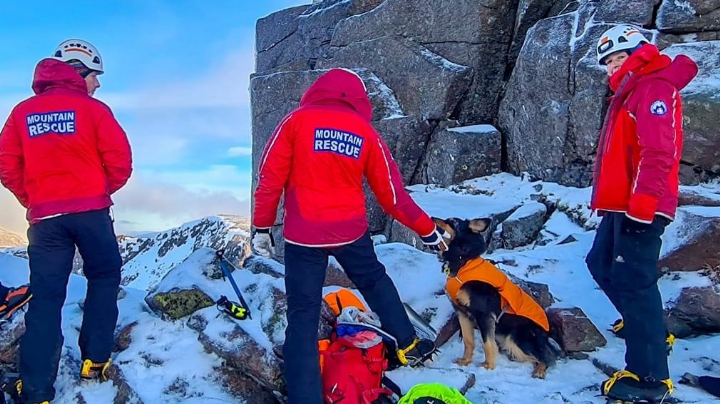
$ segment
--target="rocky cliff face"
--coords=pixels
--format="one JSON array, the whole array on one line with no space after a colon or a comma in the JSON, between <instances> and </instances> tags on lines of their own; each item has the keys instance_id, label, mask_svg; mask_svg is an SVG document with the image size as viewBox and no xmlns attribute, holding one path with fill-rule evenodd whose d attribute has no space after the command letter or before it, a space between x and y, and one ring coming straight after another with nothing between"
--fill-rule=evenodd
<instances>
[{"instance_id":1,"label":"rocky cliff face","mask_svg":"<svg viewBox=\"0 0 720 404\"><path fill-rule=\"evenodd\" d=\"M373 123L389 144L407 183L437 183L445 185L499 170L520 174L527 171L534 178L576 186L588 186L608 92L605 74L596 62L594 48L599 35L616 22L634 23L643 26L646 34L670 55L689 54L700 64L700 76L684 91L686 143L683 159L683 182L694 184L720 174L720 134L713 123L720 112L720 60L720 3L713 0L578 0L325 0L275 13L257 22L257 66L251 85L255 166L265 144L281 117L296 107L302 93L324 70L336 67L355 69L366 81L376 111ZM491 131L484 126L483 136L460 136L451 129L490 124L499 129L498 137L486 135ZM386 219L370 196L371 230L380 233L388 228Z\"/></svg>"}]
</instances>

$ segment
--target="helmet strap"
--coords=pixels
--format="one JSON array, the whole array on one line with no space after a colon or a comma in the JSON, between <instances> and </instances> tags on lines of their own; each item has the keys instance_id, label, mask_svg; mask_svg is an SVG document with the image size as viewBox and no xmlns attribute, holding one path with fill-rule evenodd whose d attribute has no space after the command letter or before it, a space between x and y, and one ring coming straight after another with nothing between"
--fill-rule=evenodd
<instances>
[{"instance_id":1,"label":"helmet strap","mask_svg":"<svg viewBox=\"0 0 720 404\"><path fill-rule=\"evenodd\" d=\"M67 62L67 64L74 68L77 73L85 79L86 78L91 74L93 70L90 69L85 66L82 62L75 60Z\"/></svg>"}]
</instances>

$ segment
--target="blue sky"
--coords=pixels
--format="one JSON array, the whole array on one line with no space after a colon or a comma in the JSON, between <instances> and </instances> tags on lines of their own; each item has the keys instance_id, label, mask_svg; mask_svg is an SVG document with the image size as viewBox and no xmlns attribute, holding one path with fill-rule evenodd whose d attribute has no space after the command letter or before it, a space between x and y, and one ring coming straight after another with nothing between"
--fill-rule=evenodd
<instances>
[{"instance_id":1,"label":"blue sky","mask_svg":"<svg viewBox=\"0 0 720 404\"><path fill-rule=\"evenodd\" d=\"M99 77L102 85L95 96L108 103L127 132L134 150L135 172L128 186L116 195L114 209L118 231L159 230L204 216L219 213L248 214L251 178L250 148L251 140L248 77L254 70L255 23L257 19L284 8L306 3L311 0L213 1L188 0L54 1L13 2L0 1L0 50L0 121L4 122L14 104L31 95L30 85L35 64L52 53L56 45L68 38L82 38L94 44L103 56L106 73ZM20 232L26 228L23 210L5 189L0 191L0 227Z\"/></svg>"}]
</instances>

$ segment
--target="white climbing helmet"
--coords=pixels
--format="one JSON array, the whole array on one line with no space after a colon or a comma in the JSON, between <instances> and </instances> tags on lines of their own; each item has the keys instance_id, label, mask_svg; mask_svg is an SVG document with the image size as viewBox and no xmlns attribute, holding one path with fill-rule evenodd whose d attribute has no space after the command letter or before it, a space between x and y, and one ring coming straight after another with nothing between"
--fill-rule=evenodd
<instances>
[{"instance_id":1,"label":"white climbing helmet","mask_svg":"<svg viewBox=\"0 0 720 404\"><path fill-rule=\"evenodd\" d=\"M640 31L638 28L628 25L618 25L608 30L603 34L598 42L597 49L597 55L598 61L601 65L605 65L605 58L614 53L622 51L626 51L630 53L641 44L650 43Z\"/></svg>"},{"instance_id":2,"label":"white climbing helmet","mask_svg":"<svg viewBox=\"0 0 720 404\"><path fill-rule=\"evenodd\" d=\"M78 39L70 39L63 42L58 46L53 54L53 58L65 62L73 60L78 60L86 67L91 70L99 72L100 74L104 73L102 57L96 47L86 41Z\"/></svg>"}]
</instances>

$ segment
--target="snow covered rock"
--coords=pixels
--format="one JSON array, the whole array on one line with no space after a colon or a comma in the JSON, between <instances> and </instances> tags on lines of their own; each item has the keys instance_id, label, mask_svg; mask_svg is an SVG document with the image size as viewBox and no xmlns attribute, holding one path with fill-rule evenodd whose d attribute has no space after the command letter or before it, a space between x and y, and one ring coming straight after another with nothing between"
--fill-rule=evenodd
<instances>
[{"instance_id":1,"label":"snow covered rock","mask_svg":"<svg viewBox=\"0 0 720 404\"><path fill-rule=\"evenodd\" d=\"M585 352L591 352L606 345L607 341L592 322L585 314L582 309L576 307L574 308L551 308L547 312L551 330L551 335L560 345L563 350L568 353Z\"/></svg>"},{"instance_id":2,"label":"snow covered rock","mask_svg":"<svg viewBox=\"0 0 720 404\"><path fill-rule=\"evenodd\" d=\"M555 243L561 243L565 241L575 233L581 233L585 230L572 221L566 213L556 210L543 226L536 245L543 246Z\"/></svg>"},{"instance_id":3,"label":"snow covered rock","mask_svg":"<svg viewBox=\"0 0 720 404\"><path fill-rule=\"evenodd\" d=\"M682 208L679 212L677 222L667 229L672 241L679 239L678 246L663 257L658 264L659 269L666 268L672 271L696 271L706 268L714 268L720 265L720 215L720 208ZM674 248L672 244L665 248ZM714 213L717 217L708 216Z\"/></svg>"},{"instance_id":4,"label":"snow covered rock","mask_svg":"<svg viewBox=\"0 0 720 404\"><path fill-rule=\"evenodd\" d=\"M586 52L575 51L578 20L582 18L578 11L553 18L542 20L528 31L525 43L519 55L499 111L499 125L507 140L508 168L515 174L526 172L540 179L582 186L588 185L590 178L590 156L579 155L573 150L567 150L566 146L572 137L585 138L585 134L577 134L567 130L571 116L570 108L574 97L571 91L575 84L575 72L574 67ZM595 138L601 122L601 109L596 107L594 115L582 115L596 129ZM588 167L585 172L565 174L572 166L570 162ZM598 105L603 94L587 94Z\"/></svg>"},{"instance_id":5,"label":"snow covered rock","mask_svg":"<svg viewBox=\"0 0 720 404\"><path fill-rule=\"evenodd\" d=\"M249 253L249 219L235 216L215 216L184 224L180 227L146 237L134 238L122 238L120 246L124 256L124 264L122 270L122 285L143 290L148 290L156 286L169 272L182 263L196 251L205 248L219 249L229 247L227 253L228 258L237 262Z\"/></svg>"},{"instance_id":6,"label":"snow covered rock","mask_svg":"<svg viewBox=\"0 0 720 404\"><path fill-rule=\"evenodd\" d=\"M543 226L547 212L547 207L543 204L539 202L530 202L522 206L510 215L502 224L501 238L503 247L507 249L512 249L529 244L536 240L539 233Z\"/></svg>"},{"instance_id":7,"label":"snow covered rock","mask_svg":"<svg viewBox=\"0 0 720 404\"><path fill-rule=\"evenodd\" d=\"M718 86L720 86L720 62L717 57L720 52L720 41L709 41L674 45L666 49L664 53L674 57L680 54L689 55L700 66L698 75L681 93L683 100L684 124L683 162L694 165L704 171L720 175L720 133L717 129L717 118L720 114L720 96L718 96ZM716 4L718 22L720 25L720 4ZM700 176L691 183L704 179ZM673 2L668 0L665 4ZM689 178L684 178L687 183Z\"/></svg>"},{"instance_id":8,"label":"snow covered rock","mask_svg":"<svg viewBox=\"0 0 720 404\"><path fill-rule=\"evenodd\" d=\"M720 332L720 296L712 286L704 287L684 288L677 299L669 304L669 308L666 309L667 323L669 331L679 338L684 338L695 335L702 335Z\"/></svg>"},{"instance_id":9,"label":"snow covered rock","mask_svg":"<svg viewBox=\"0 0 720 404\"><path fill-rule=\"evenodd\" d=\"M404 183L409 185L415 173L418 163L422 157L427 147L433 128L422 116L416 115L397 117L383 119L372 123L375 129L380 133L391 152L400 170Z\"/></svg>"},{"instance_id":10,"label":"snow covered rock","mask_svg":"<svg viewBox=\"0 0 720 404\"><path fill-rule=\"evenodd\" d=\"M193 315L188 321L187 326L199 333L199 340L206 349L216 354L241 373L251 378L269 391L282 393L284 389L284 383L282 375L281 361L275 356L270 347L260 343L236 321L224 316L217 316L216 311L212 309L207 309Z\"/></svg>"},{"instance_id":11,"label":"snow covered rock","mask_svg":"<svg viewBox=\"0 0 720 404\"><path fill-rule=\"evenodd\" d=\"M457 184L469 179L495 174L501 172L501 134L496 128L490 125L477 125L473 126L445 128L434 132L427 148L425 166L425 182L445 186Z\"/></svg>"},{"instance_id":12,"label":"snow covered rock","mask_svg":"<svg viewBox=\"0 0 720 404\"><path fill-rule=\"evenodd\" d=\"M605 1L594 18L598 21L616 21L624 23L631 23L642 26L649 26L653 21L653 15L654 7L662 0L625 0L621 1Z\"/></svg>"},{"instance_id":13,"label":"snow covered rock","mask_svg":"<svg viewBox=\"0 0 720 404\"><path fill-rule=\"evenodd\" d=\"M17 362L19 351L19 343L21 338L25 331L25 325L24 316L21 312L19 315L15 315L11 322L4 325L3 326L0 333L0 366L7 365L14 368Z\"/></svg>"},{"instance_id":14,"label":"snow covered rock","mask_svg":"<svg viewBox=\"0 0 720 404\"><path fill-rule=\"evenodd\" d=\"M679 206L690 206L713 207L720 207L720 194L704 194L681 188L679 196Z\"/></svg>"},{"instance_id":15,"label":"snow covered rock","mask_svg":"<svg viewBox=\"0 0 720 404\"><path fill-rule=\"evenodd\" d=\"M423 46L399 36L389 35L375 39L352 43L335 51L331 59L317 61L320 68L340 67L351 68L368 68L393 90L405 112L410 115L419 115L429 119L441 120L447 119L468 88L472 78L472 71L468 67L453 63Z\"/></svg>"},{"instance_id":16,"label":"snow covered rock","mask_svg":"<svg viewBox=\"0 0 720 404\"><path fill-rule=\"evenodd\" d=\"M520 0L518 6L513 39L509 54L509 60L513 62L516 60L521 48L524 44L527 32L539 21L544 18L548 18L556 16L562 12L566 12L569 4L573 2L572 0Z\"/></svg>"},{"instance_id":17,"label":"snow covered rock","mask_svg":"<svg viewBox=\"0 0 720 404\"><path fill-rule=\"evenodd\" d=\"M378 7L366 13L343 20L336 27L332 42L333 50L388 35L396 35L411 39L451 62L470 67L474 73L466 97L460 100L459 119L465 124L473 122L491 122L494 116L507 63L504 55L512 38L515 10L513 2L494 0L482 2L462 0L435 1L431 0L387 0ZM393 75L401 77L406 70L394 69ZM395 91L400 90L391 84Z\"/></svg>"},{"instance_id":18,"label":"snow covered rock","mask_svg":"<svg viewBox=\"0 0 720 404\"><path fill-rule=\"evenodd\" d=\"M348 277L337 262L332 259L328 266L324 285L325 287L332 286L336 286L346 288L357 288L354 284Z\"/></svg>"},{"instance_id":19,"label":"snow covered rock","mask_svg":"<svg viewBox=\"0 0 720 404\"><path fill-rule=\"evenodd\" d=\"M115 404L143 404L143 402L136 391L129 385L121 369L116 365L112 365L107 372L108 379L116 389L115 397L112 403ZM81 403L86 401L84 400L78 400Z\"/></svg>"},{"instance_id":20,"label":"snow covered rock","mask_svg":"<svg viewBox=\"0 0 720 404\"><path fill-rule=\"evenodd\" d=\"M217 368L218 380L222 387L236 397L249 404L278 404L277 397L271 392L261 387L256 381L249 377L243 375L233 368L228 366L221 366Z\"/></svg>"},{"instance_id":21,"label":"snow covered rock","mask_svg":"<svg viewBox=\"0 0 720 404\"><path fill-rule=\"evenodd\" d=\"M282 278L284 275L284 266L274 260L255 255L252 255L245 260L243 264L243 269L247 269L254 274L265 274L275 278Z\"/></svg>"},{"instance_id":22,"label":"snow covered rock","mask_svg":"<svg viewBox=\"0 0 720 404\"><path fill-rule=\"evenodd\" d=\"M258 20L256 24L257 31L263 35L256 35L256 51L261 54L277 46L283 41L297 31L299 21L297 17L302 14L308 9L309 5L302 5L290 8L276 12ZM257 71L262 71L259 65ZM257 59L262 60L262 58Z\"/></svg>"},{"instance_id":23,"label":"snow covered rock","mask_svg":"<svg viewBox=\"0 0 720 404\"><path fill-rule=\"evenodd\" d=\"M256 71L260 73L276 72L281 69L285 71L296 70L310 70L314 68L317 59L326 55L329 49L335 27L339 21L356 14L364 13L378 4L382 0L333 0L323 2L307 7L281 11L261 19L257 23L256 38L268 37L269 39L258 44L256 60ZM283 28L278 31L278 24L283 24Z\"/></svg>"},{"instance_id":24,"label":"snow covered rock","mask_svg":"<svg viewBox=\"0 0 720 404\"><path fill-rule=\"evenodd\" d=\"M129 348L132 343L132 333L135 328L139 323L135 321L121 328L116 334L114 342L113 352L120 352L124 351Z\"/></svg>"},{"instance_id":25,"label":"snow covered rock","mask_svg":"<svg viewBox=\"0 0 720 404\"><path fill-rule=\"evenodd\" d=\"M191 315L197 311L214 305L216 303L207 294L197 288L186 289L175 288L167 292L160 292L149 295L146 301L149 307L157 313L170 320L176 320Z\"/></svg>"},{"instance_id":26,"label":"snow covered rock","mask_svg":"<svg viewBox=\"0 0 720 404\"><path fill-rule=\"evenodd\" d=\"M659 9L657 19L657 25L660 30L665 32L684 33L691 33L695 32L720 30L720 4L715 0L663 0Z\"/></svg>"}]
</instances>

